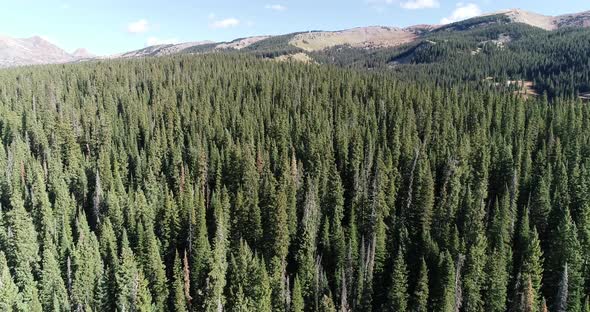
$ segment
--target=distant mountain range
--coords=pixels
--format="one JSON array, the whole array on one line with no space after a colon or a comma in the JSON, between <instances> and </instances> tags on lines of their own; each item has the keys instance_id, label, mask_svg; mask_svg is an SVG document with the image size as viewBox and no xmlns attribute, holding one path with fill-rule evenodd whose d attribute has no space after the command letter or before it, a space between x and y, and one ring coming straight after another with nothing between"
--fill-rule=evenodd
<instances>
[{"instance_id":1,"label":"distant mountain range","mask_svg":"<svg viewBox=\"0 0 590 312\"><path fill-rule=\"evenodd\" d=\"M522 23L549 31L567 28L579 28L590 27L590 11L556 16L546 16L517 9L513 9L488 14L459 22L445 25L418 25L405 28L378 26L362 27L338 31L310 31L274 36L260 36L241 38L228 42L220 42L202 41L150 46L142 49L114 55L97 57L84 49L79 49L72 53L68 53L62 49L38 36L21 39L0 36L0 67L8 67L28 65L77 62L83 60L144 57L168 55L182 53L206 53L239 51L252 52L264 57L274 58L297 55L293 59L308 60L307 54L339 46L347 46L355 48L381 48L394 47L413 42L435 32L448 31L458 31L477 28L492 24Z\"/></svg>"},{"instance_id":2,"label":"distant mountain range","mask_svg":"<svg viewBox=\"0 0 590 312\"><path fill-rule=\"evenodd\" d=\"M23 39L4 36L0 36L0 67L11 67L25 65L47 64L54 63L65 63L72 62L95 57L83 49L79 49L72 54L68 53L62 49L46 40L38 36Z\"/></svg>"}]
</instances>

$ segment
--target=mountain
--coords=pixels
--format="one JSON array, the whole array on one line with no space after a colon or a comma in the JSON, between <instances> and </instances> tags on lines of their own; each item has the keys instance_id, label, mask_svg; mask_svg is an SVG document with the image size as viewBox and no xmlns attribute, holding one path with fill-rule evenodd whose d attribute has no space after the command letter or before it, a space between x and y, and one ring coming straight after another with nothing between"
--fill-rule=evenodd
<instances>
[{"instance_id":1,"label":"mountain","mask_svg":"<svg viewBox=\"0 0 590 312\"><path fill-rule=\"evenodd\" d=\"M590 27L590 11L573 14L569 14L557 16L547 16L518 9L513 9L501 13L510 18L512 22L522 23L548 30L553 30L562 29L568 27Z\"/></svg>"},{"instance_id":2,"label":"mountain","mask_svg":"<svg viewBox=\"0 0 590 312\"><path fill-rule=\"evenodd\" d=\"M36 64L59 63L64 63L73 61L75 58L63 50L38 36L22 39L3 36L0 39L0 67L5 67Z\"/></svg>"},{"instance_id":3,"label":"mountain","mask_svg":"<svg viewBox=\"0 0 590 312\"><path fill-rule=\"evenodd\" d=\"M422 43L432 37L444 33L451 34L503 25L511 25L516 28L520 25L526 25L539 30L550 31L590 27L590 11L556 16L547 16L518 9L512 9L492 13L445 25L417 25L403 28L380 26L359 27L337 31L310 31L272 36L256 36L237 39L227 42L200 41L149 46L141 49L107 56L96 57L84 49L79 49L70 54L40 37L21 39L0 36L0 67L41 64L74 62L80 60L149 57L188 53L193 54L223 52L235 52L248 53L265 58L277 58L281 60L302 60L308 61L331 55L330 49L353 48L357 54L365 54L371 51L399 48L416 43ZM501 41L512 40L512 38L504 36ZM499 40L491 37L490 41Z\"/></svg>"},{"instance_id":4,"label":"mountain","mask_svg":"<svg viewBox=\"0 0 590 312\"><path fill-rule=\"evenodd\" d=\"M518 9L512 9L491 13L445 25L417 25L404 28L380 26L359 27L337 31L308 31L275 36L257 36L237 39L229 42L209 42L184 43L173 45L161 45L148 47L138 50L110 56L109 58L159 56L180 53L205 53L235 51L249 52L262 57L272 58L281 56L322 51L335 47L344 46L355 48L369 49L390 48L400 46L421 40L430 35L444 31L453 32L471 30L488 27L494 25L511 25L522 24L548 31L569 28L579 28L590 27L590 11L556 16L547 16Z\"/></svg>"},{"instance_id":5,"label":"mountain","mask_svg":"<svg viewBox=\"0 0 590 312\"><path fill-rule=\"evenodd\" d=\"M568 14L559 16L554 18L553 22L557 28L572 27L579 27L586 28L590 27L590 10L584 12L573 14Z\"/></svg>"},{"instance_id":6,"label":"mountain","mask_svg":"<svg viewBox=\"0 0 590 312\"><path fill-rule=\"evenodd\" d=\"M89 52L84 49L79 49L71 55L52 43L38 36L27 38L14 38L6 36L0 36L0 68L18 66L43 64L66 63L93 57Z\"/></svg>"},{"instance_id":7,"label":"mountain","mask_svg":"<svg viewBox=\"0 0 590 312\"><path fill-rule=\"evenodd\" d=\"M89 59L97 57L86 49L84 48L79 48L72 53L72 56L78 59Z\"/></svg>"},{"instance_id":8,"label":"mountain","mask_svg":"<svg viewBox=\"0 0 590 312\"><path fill-rule=\"evenodd\" d=\"M405 43L411 42L416 39L418 34L414 31L410 29L404 29L392 27L373 26L369 27L361 27L340 31L331 31L301 33L295 36L289 43L294 46L302 49L306 51L316 51L335 46L344 45L349 45L353 47L370 48L396 46Z\"/></svg>"},{"instance_id":9,"label":"mountain","mask_svg":"<svg viewBox=\"0 0 590 312\"><path fill-rule=\"evenodd\" d=\"M190 48L200 46L214 44L212 41L199 41L197 42L189 42L177 44L166 44L150 46L140 49L119 54L117 54L105 57L106 58L131 58L151 56L163 56L168 55L175 54Z\"/></svg>"}]
</instances>

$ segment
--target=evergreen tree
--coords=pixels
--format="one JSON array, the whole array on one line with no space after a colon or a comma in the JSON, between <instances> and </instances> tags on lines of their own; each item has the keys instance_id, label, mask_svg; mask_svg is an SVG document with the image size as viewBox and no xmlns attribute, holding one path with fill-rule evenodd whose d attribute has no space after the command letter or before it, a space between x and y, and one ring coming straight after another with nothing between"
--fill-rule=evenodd
<instances>
[{"instance_id":1,"label":"evergreen tree","mask_svg":"<svg viewBox=\"0 0 590 312\"><path fill-rule=\"evenodd\" d=\"M309 185L305 197L305 201L303 209L303 217L299 236L300 240L300 246L296 257L299 265L298 270L298 277L301 284L301 289L306 305L310 305L314 295L314 285L316 277L316 243L319 220L319 213L317 205L315 185L313 181L308 181Z\"/></svg>"},{"instance_id":2,"label":"evergreen tree","mask_svg":"<svg viewBox=\"0 0 590 312\"><path fill-rule=\"evenodd\" d=\"M566 208L551 238L551 249L548 255L549 269L547 273L548 281L556 283L552 285L561 285L564 287L564 280L567 281L567 292L562 290L561 294L567 294L567 307L568 311L575 311L581 309L582 299L582 279L581 272L582 260L580 252L580 245L577 236L577 231L569 213L569 209ZM554 302L555 310L560 305L564 305L558 301L564 299L557 296L553 293L550 298L555 298ZM546 290L551 290L547 287Z\"/></svg>"},{"instance_id":3,"label":"evergreen tree","mask_svg":"<svg viewBox=\"0 0 590 312\"><path fill-rule=\"evenodd\" d=\"M72 305L74 309L94 309L97 303L95 295L99 285L100 276L103 272L103 268L97 238L91 231L86 220L86 216L82 213L77 217L77 225L78 239L72 257L72 267L73 275L71 295Z\"/></svg>"},{"instance_id":4,"label":"evergreen tree","mask_svg":"<svg viewBox=\"0 0 590 312\"><path fill-rule=\"evenodd\" d=\"M25 209L23 200L21 198L20 194L15 192L11 197L11 201L12 209L6 213L6 227L8 231L7 239L3 244L9 266L13 268L15 282L22 291L27 285L36 289L33 273L37 271L38 267L39 255L39 246L37 240L37 233L35 229L31 218L29 214ZM22 299L27 300L27 298Z\"/></svg>"},{"instance_id":5,"label":"evergreen tree","mask_svg":"<svg viewBox=\"0 0 590 312\"><path fill-rule=\"evenodd\" d=\"M487 258L484 274L485 272L486 278L483 294L484 311L505 311L506 308L508 277L507 267L504 252L496 251Z\"/></svg>"},{"instance_id":6,"label":"evergreen tree","mask_svg":"<svg viewBox=\"0 0 590 312\"><path fill-rule=\"evenodd\" d=\"M305 305L301 287L298 277L296 277L294 283L293 289L292 291L291 308L290 312L301 312L305 311Z\"/></svg>"},{"instance_id":7,"label":"evergreen tree","mask_svg":"<svg viewBox=\"0 0 590 312\"><path fill-rule=\"evenodd\" d=\"M462 287L463 291L463 304L462 308L467 312L472 311L482 311L484 303L482 296L482 289L484 285L485 270L485 259L486 241L482 234L479 234L476 238L474 245L471 246L466 257Z\"/></svg>"},{"instance_id":8,"label":"evergreen tree","mask_svg":"<svg viewBox=\"0 0 590 312\"><path fill-rule=\"evenodd\" d=\"M429 306L428 302L429 298L428 270L424 258L422 258L417 284L415 287L413 298L414 304L414 310L416 311L425 312L429 311Z\"/></svg>"},{"instance_id":9,"label":"evergreen tree","mask_svg":"<svg viewBox=\"0 0 590 312\"><path fill-rule=\"evenodd\" d=\"M0 305L3 310L10 311L15 310L22 305L22 299L18 289L9 271L9 269L4 253L0 251L0 285L3 287L0 287Z\"/></svg>"},{"instance_id":10,"label":"evergreen tree","mask_svg":"<svg viewBox=\"0 0 590 312\"><path fill-rule=\"evenodd\" d=\"M388 298L385 310L390 311L406 311L408 304L408 274L407 269L403 255L403 254L400 250L397 255L393 264L392 282L391 287L388 294Z\"/></svg>"},{"instance_id":11,"label":"evergreen tree","mask_svg":"<svg viewBox=\"0 0 590 312\"><path fill-rule=\"evenodd\" d=\"M143 248L142 255L143 265L142 265L149 287L150 291L153 295L154 303L157 310L163 310L168 296L168 290L166 286L166 276L165 267L160 255L159 243L155 236L151 226L147 226L147 228L144 232Z\"/></svg>"},{"instance_id":12,"label":"evergreen tree","mask_svg":"<svg viewBox=\"0 0 590 312\"><path fill-rule=\"evenodd\" d=\"M194 224L191 224L191 228L194 229L194 236L192 239L192 245L190 249L191 269L191 288L192 292L191 296L194 300L194 306L201 308L203 304L206 278L209 269L211 249L208 238L208 232L206 220L206 212L204 199L201 194L196 200L196 208L194 212L191 209L190 213L195 215L192 216Z\"/></svg>"},{"instance_id":13,"label":"evergreen tree","mask_svg":"<svg viewBox=\"0 0 590 312\"><path fill-rule=\"evenodd\" d=\"M541 249L539 238L536 230L533 230L524 254L521 271L522 276L527 277L526 284L530 284L531 289L530 290L534 306L534 311L537 311L536 307L538 307L541 303L541 299L542 295L541 290L543 271L543 253Z\"/></svg>"},{"instance_id":14,"label":"evergreen tree","mask_svg":"<svg viewBox=\"0 0 590 312\"><path fill-rule=\"evenodd\" d=\"M211 205L215 215L216 225L216 230L213 247L211 269L208 275L208 288L204 306L207 311L222 311L225 303L224 290L226 284L227 262L228 236L228 224L229 200L227 192L224 188L221 194L214 194Z\"/></svg>"},{"instance_id":15,"label":"evergreen tree","mask_svg":"<svg viewBox=\"0 0 590 312\"><path fill-rule=\"evenodd\" d=\"M151 295L147 287L147 282L141 269L135 259L134 254L129 245L129 242L125 231L124 230L121 244L120 265L116 276L117 286L117 309L123 311L133 310L140 311L149 311L152 303Z\"/></svg>"},{"instance_id":16,"label":"evergreen tree","mask_svg":"<svg viewBox=\"0 0 590 312\"><path fill-rule=\"evenodd\" d=\"M431 296L433 301L434 311L439 311L443 312L450 311L455 311L456 280L455 268L455 264L449 251L444 251L439 258L438 272L438 280L434 285L435 292Z\"/></svg>"},{"instance_id":17,"label":"evergreen tree","mask_svg":"<svg viewBox=\"0 0 590 312\"><path fill-rule=\"evenodd\" d=\"M171 284L171 294L170 311L179 312L183 312L187 311L187 299L185 296L186 291L184 287L185 286L183 273L182 271L181 260L177 252L176 252L173 264L173 278Z\"/></svg>"},{"instance_id":18,"label":"evergreen tree","mask_svg":"<svg viewBox=\"0 0 590 312\"><path fill-rule=\"evenodd\" d=\"M245 311L271 311L271 291L269 278L267 274L265 264L255 255L244 241L242 241L238 250L232 254L228 275L228 285L229 289L227 301L228 310Z\"/></svg>"},{"instance_id":19,"label":"evergreen tree","mask_svg":"<svg viewBox=\"0 0 590 312\"><path fill-rule=\"evenodd\" d=\"M548 227L547 223L551 208L550 189L548 184L544 177L540 177L539 180L534 189L534 191L531 197L531 222L538 230L544 236Z\"/></svg>"},{"instance_id":20,"label":"evergreen tree","mask_svg":"<svg viewBox=\"0 0 590 312\"><path fill-rule=\"evenodd\" d=\"M55 311L57 310L52 309L56 306L60 308L57 311L69 310L68 294L63 280L61 276L60 268L55 255L55 247L51 241L47 241L44 245L42 267L39 286L40 290L39 292L40 298L44 311Z\"/></svg>"}]
</instances>

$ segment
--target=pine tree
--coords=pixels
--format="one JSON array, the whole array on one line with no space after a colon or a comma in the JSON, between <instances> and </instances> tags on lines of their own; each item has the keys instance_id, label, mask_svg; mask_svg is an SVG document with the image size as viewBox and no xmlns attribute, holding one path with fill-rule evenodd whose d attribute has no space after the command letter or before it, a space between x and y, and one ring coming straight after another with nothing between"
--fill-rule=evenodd
<instances>
[{"instance_id":1,"label":"pine tree","mask_svg":"<svg viewBox=\"0 0 590 312\"><path fill-rule=\"evenodd\" d=\"M449 251L446 251L439 256L438 272L438 281L434 283L435 292L433 292L431 296L435 312L436 311L447 312L455 311L456 278L455 270L456 272L455 264Z\"/></svg>"},{"instance_id":2,"label":"pine tree","mask_svg":"<svg viewBox=\"0 0 590 312\"><path fill-rule=\"evenodd\" d=\"M325 295L322 298L319 310L321 312L336 312L336 308L331 298Z\"/></svg>"},{"instance_id":3,"label":"pine tree","mask_svg":"<svg viewBox=\"0 0 590 312\"><path fill-rule=\"evenodd\" d=\"M582 310L580 311L585 312L589 312L590 310L590 300L589 296L586 296L584 300L584 305L583 303Z\"/></svg>"},{"instance_id":4,"label":"pine tree","mask_svg":"<svg viewBox=\"0 0 590 312\"><path fill-rule=\"evenodd\" d=\"M244 216L244 227L245 225L244 238L248 243L254 246L258 245L261 241L263 230L262 231L261 214L259 203L259 174L256 167L256 162L250 147L249 146L245 148L246 151L243 160L243 178L242 185L245 199L244 206L246 214Z\"/></svg>"},{"instance_id":5,"label":"pine tree","mask_svg":"<svg viewBox=\"0 0 590 312\"><path fill-rule=\"evenodd\" d=\"M582 260L580 252L580 245L577 236L577 231L569 213L569 209L566 208L557 226L553 231L550 243L551 248L548 257L548 262L549 268L547 275L549 285L561 285L564 279L564 268L567 265L567 294L567 306L570 311L575 311L580 309L582 301L582 278L581 274L582 264ZM554 299L554 305L557 305L558 299ZM555 296L554 293L549 295Z\"/></svg>"},{"instance_id":6,"label":"pine tree","mask_svg":"<svg viewBox=\"0 0 590 312\"><path fill-rule=\"evenodd\" d=\"M485 280L486 278L483 294L483 300L484 310L489 312L496 311L501 312L506 310L507 291L508 281L508 275L506 261L504 252L496 250L489 256L487 258L485 270Z\"/></svg>"},{"instance_id":7,"label":"pine tree","mask_svg":"<svg viewBox=\"0 0 590 312\"><path fill-rule=\"evenodd\" d=\"M162 245L163 258L166 263L170 263L175 255L176 249L178 246L178 234L180 229L179 210L171 192L167 190L164 200L164 206L162 214L162 218L157 218L157 232L161 241Z\"/></svg>"},{"instance_id":8,"label":"pine tree","mask_svg":"<svg viewBox=\"0 0 590 312\"><path fill-rule=\"evenodd\" d=\"M411 211L412 213L413 226L411 227L415 232L413 236L416 239L412 240L417 244L420 243L419 247L425 248L424 243L423 243L430 234L430 229L431 225L434 201L434 184L427 155L423 155L418 158L418 161L416 167L416 172L415 185Z\"/></svg>"},{"instance_id":9,"label":"pine tree","mask_svg":"<svg viewBox=\"0 0 590 312\"><path fill-rule=\"evenodd\" d=\"M113 227L109 218L106 217L100 228L101 232L99 244L100 244L100 251L104 266L99 286L100 290L99 294L100 298L100 310L116 310L116 293L117 289L116 280L116 273L118 269L119 263L118 246L117 241Z\"/></svg>"},{"instance_id":10,"label":"pine tree","mask_svg":"<svg viewBox=\"0 0 590 312\"><path fill-rule=\"evenodd\" d=\"M560 312L564 312L568 311L568 302L570 301L569 294L569 284L568 267L567 262L564 266L563 270L557 291L555 303L555 311Z\"/></svg>"},{"instance_id":11,"label":"pine tree","mask_svg":"<svg viewBox=\"0 0 590 312\"><path fill-rule=\"evenodd\" d=\"M120 264L116 277L118 294L117 297L117 309L123 311L133 310L140 311L150 311L152 302L151 294L147 288L147 282L141 269L135 259L134 254L129 245L129 242L125 231L124 230L121 245Z\"/></svg>"},{"instance_id":12,"label":"pine tree","mask_svg":"<svg viewBox=\"0 0 590 312\"><path fill-rule=\"evenodd\" d=\"M315 182L308 181L309 185L305 197L305 201L303 209L303 217L301 223L300 236L299 234L300 244L299 249L297 253L296 258L298 265L298 277L301 284L302 295L305 299L306 305L310 305L314 294L314 281L316 277L316 243L319 220L319 212L317 207Z\"/></svg>"},{"instance_id":13,"label":"pine tree","mask_svg":"<svg viewBox=\"0 0 590 312\"><path fill-rule=\"evenodd\" d=\"M140 312L150 312L155 310L155 305L152 303L153 301L151 294L148 288L148 281L144 276L142 271L139 271L136 277L135 282L135 288L133 289L134 301L131 309Z\"/></svg>"},{"instance_id":14,"label":"pine tree","mask_svg":"<svg viewBox=\"0 0 590 312\"><path fill-rule=\"evenodd\" d=\"M4 254L1 250L0 253L0 306L3 310L7 311L11 311L16 310L17 307L22 305L22 299L18 289L10 273L9 268Z\"/></svg>"},{"instance_id":15,"label":"pine tree","mask_svg":"<svg viewBox=\"0 0 590 312\"><path fill-rule=\"evenodd\" d=\"M301 312L305 311L305 305L301 287L298 277L295 277L294 286L293 285L291 304L291 308L290 312Z\"/></svg>"},{"instance_id":16,"label":"pine tree","mask_svg":"<svg viewBox=\"0 0 590 312\"><path fill-rule=\"evenodd\" d=\"M61 276L60 268L55 255L55 247L51 241L47 240L45 244L44 244L42 268L41 272L39 288L40 300L43 306L44 311L52 311L52 307L57 305L64 310L68 310L69 308L68 294L63 280Z\"/></svg>"},{"instance_id":17,"label":"pine tree","mask_svg":"<svg viewBox=\"0 0 590 312\"><path fill-rule=\"evenodd\" d=\"M421 312L425 312L429 311L429 307L428 303L429 297L428 271L428 269L424 258L422 258L420 268L417 284L415 288L413 296L414 308L413 310Z\"/></svg>"},{"instance_id":18,"label":"pine tree","mask_svg":"<svg viewBox=\"0 0 590 312\"><path fill-rule=\"evenodd\" d=\"M344 216L344 202L343 189L341 179L336 167L331 165L326 195L328 197L324 200L328 206L327 212L327 216L331 216L330 225L330 236L332 261L334 268L334 272L338 272L344 268L345 262L346 244L344 231L342 223ZM336 286L340 286L338 282Z\"/></svg>"},{"instance_id":19,"label":"pine tree","mask_svg":"<svg viewBox=\"0 0 590 312\"><path fill-rule=\"evenodd\" d=\"M404 257L402 252L400 251L397 255L393 264L392 282L390 290L389 290L387 303L385 309L387 311L406 311L408 304L408 273L405 262Z\"/></svg>"},{"instance_id":20,"label":"pine tree","mask_svg":"<svg viewBox=\"0 0 590 312\"><path fill-rule=\"evenodd\" d=\"M166 286L166 276L165 267L160 255L159 243L155 235L151 226L148 226L144 233L142 256L143 263L142 267L149 284L148 283L150 291L153 295L154 303L157 310L163 310L168 296L168 290Z\"/></svg>"},{"instance_id":21,"label":"pine tree","mask_svg":"<svg viewBox=\"0 0 590 312\"><path fill-rule=\"evenodd\" d=\"M25 209L23 201L19 193L14 192L11 197L11 201L12 209L6 213L6 227L9 232L7 241L5 243L5 249L8 265L13 268L15 282L21 290L28 284L35 288L35 283L33 273L38 269L39 253L39 246L37 240L37 233L34 227L31 217Z\"/></svg>"},{"instance_id":22,"label":"pine tree","mask_svg":"<svg viewBox=\"0 0 590 312\"><path fill-rule=\"evenodd\" d=\"M467 255L465 264L462 288L463 290L463 304L462 308L467 312L476 311L482 311L484 303L482 296L481 298L484 279L486 241L484 236L480 233L476 238L475 242L470 248Z\"/></svg>"},{"instance_id":23,"label":"pine tree","mask_svg":"<svg viewBox=\"0 0 590 312\"><path fill-rule=\"evenodd\" d=\"M183 312L188 311L187 306L187 300L185 296L186 291L184 287L185 286L181 263L181 260L177 252L176 252L173 264L173 278L171 281L170 311L177 312Z\"/></svg>"},{"instance_id":24,"label":"pine tree","mask_svg":"<svg viewBox=\"0 0 590 312\"><path fill-rule=\"evenodd\" d=\"M288 200L286 191L283 184L278 188L274 204L269 213L270 215L268 226L268 249L270 252L268 259L278 258L279 262L284 260L287 256L289 245L288 218L287 211Z\"/></svg>"},{"instance_id":25,"label":"pine tree","mask_svg":"<svg viewBox=\"0 0 590 312\"><path fill-rule=\"evenodd\" d=\"M271 311L271 292L270 283L265 264L251 250L246 242L242 241L238 250L232 254L228 275L228 292L227 305L229 310L234 310L245 309L248 311Z\"/></svg>"},{"instance_id":26,"label":"pine tree","mask_svg":"<svg viewBox=\"0 0 590 312\"><path fill-rule=\"evenodd\" d=\"M211 205L215 215L216 225L216 231L213 246L211 269L208 275L208 287L204 305L206 311L222 311L225 303L224 290L226 284L227 260L228 238L228 225L229 199L225 187L222 192L213 194Z\"/></svg>"},{"instance_id":27,"label":"pine tree","mask_svg":"<svg viewBox=\"0 0 590 312\"><path fill-rule=\"evenodd\" d=\"M541 304L541 299L542 295L541 290L543 271L543 253L541 249L539 237L536 230L533 230L525 250L522 262L521 273L523 277L527 276L528 280L525 283L530 283L535 309Z\"/></svg>"},{"instance_id":28,"label":"pine tree","mask_svg":"<svg viewBox=\"0 0 590 312\"><path fill-rule=\"evenodd\" d=\"M95 235L90 230L85 216L82 212L77 219L77 225L78 239L72 257L72 267L73 275L71 295L72 305L74 309L94 309L95 305L95 295L103 269L98 242Z\"/></svg>"},{"instance_id":29,"label":"pine tree","mask_svg":"<svg viewBox=\"0 0 590 312\"><path fill-rule=\"evenodd\" d=\"M190 225L194 228L194 236L190 250L191 286L193 302L192 305L201 309L203 304L206 279L209 270L211 250L208 238L208 233L206 217L205 203L201 193L197 198L196 209L194 213L194 225Z\"/></svg>"},{"instance_id":30,"label":"pine tree","mask_svg":"<svg viewBox=\"0 0 590 312\"><path fill-rule=\"evenodd\" d=\"M549 215L551 210L550 189L548 183L544 177L540 177L538 182L533 192L531 199L531 222L537 229L543 238L547 230L548 226L547 224Z\"/></svg>"}]
</instances>

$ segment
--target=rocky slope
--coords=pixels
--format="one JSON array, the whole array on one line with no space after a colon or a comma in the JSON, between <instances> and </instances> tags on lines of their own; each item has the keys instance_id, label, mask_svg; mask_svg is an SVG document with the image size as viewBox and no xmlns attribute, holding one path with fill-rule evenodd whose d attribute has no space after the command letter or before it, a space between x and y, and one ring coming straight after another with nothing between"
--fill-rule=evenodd
<instances>
[{"instance_id":1,"label":"rocky slope","mask_svg":"<svg viewBox=\"0 0 590 312\"><path fill-rule=\"evenodd\" d=\"M316 51L335 46L344 45L349 45L353 47L371 48L374 47L390 47L410 42L416 39L417 35L412 29L403 29L392 27L371 26L373 27L361 27L341 31L325 32L316 32L302 33L295 36L290 42L291 45L298 47L306 51Z\"/></svg>"},{"instance_id":2,"label":"rocky slope","mask_svg":"<svg viewBox=\"0 0 590 312\"><path fill-rule=\"evenodd\" d=\"M229 42L220 42L202 41L150 46L142 49L108 56L96 57L84 49L80 49L70 54L40 37L34 37L22 39L0 36L0 67L55 63L64 63L82 60L110 58L130 58L167 55L181 53L209 53L222 51L239 50L257 53L265 57L276 57L295 54L316 52L338 46L349 46L355 48L381 48L392 47L412 42L422 38L430 33L440 31L458 31L486 26L497 23L523 23L549 31L569 27L590 27L590 11L556 16L547 16L518 9L512 9L492 13L447 25L419 25L403 28L376 26L356 28L338 31L323 31L305 32L276 36L257 36L237 39Z\"/></svg>"},{"instance_id":3,"label":"rocky slope","mask_svg":"<svg viewBox=\"0 0 590 312\"><path fill-rule=\"evenodd\" d=\"M72 56L78 59L90 59L95 57L97 56L93 54L86 49L82 48L79 48L72 53Z\"/></svg>"},{"instance_id":4,"label":"rocky slope","mask_svg":"<svg viewBox=\"0 0 590 312\"><path fill-rule=\"evenodd\" d=\"M497 14L502 14L508 17L513 22L526 24L548 30L554 30L569 27L590 27L590 11L588 11L572 14L568 14L556 16L547 16L531 12L518 9L513 9L511 10L497 12Z\"/></svg>"},{"instance_id":5,"label":"rocky slope","mask_svg":"<svg viewBox=\"0 0 590 312\"><path fill-rule=\"evenodd\" d=\"M512 9L492 13L447 25L417 25L404 28L377 26L361 27L337 31L312 31L276 36L257 36L237 39L229 42L214 43L210 42L185 43L174 45L166 45L154 46L110 57L133 57L156 56L178 53L208 53L231 50L245 50L251 52L264 51L263 55L277 55L307 53L318 51L338 46L349 46L355 48L380 48L393 47L412 42L434 31L446 30L451 31L457 31L482 27L497 23L522 23L549 31L567 27L590 27L590 11L558 16L547 16L518 9Z\"/></svg>"},{"instance_id":6,"label":"rocky slope","mask_svg":"<svg viewBox=\"0 0 590 312\"><path fill-rule=\"evenodd\" d=\"M64 63L73 62L82 59L92 58L94 56L84 49L79 49L72 54L70 54L57 46L38 36L27 38L14 38L6 36L0 36L0 68L18 66L43 64Z\"/></svg>"}]
</instances>

